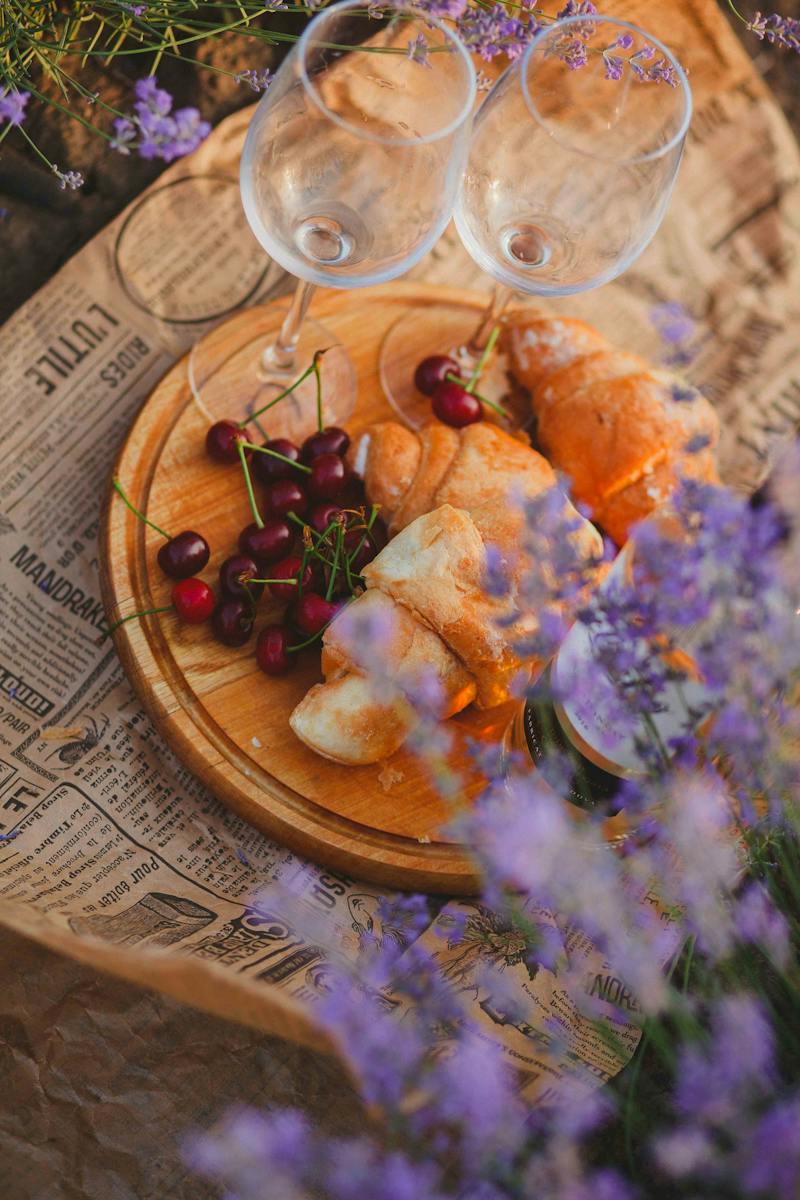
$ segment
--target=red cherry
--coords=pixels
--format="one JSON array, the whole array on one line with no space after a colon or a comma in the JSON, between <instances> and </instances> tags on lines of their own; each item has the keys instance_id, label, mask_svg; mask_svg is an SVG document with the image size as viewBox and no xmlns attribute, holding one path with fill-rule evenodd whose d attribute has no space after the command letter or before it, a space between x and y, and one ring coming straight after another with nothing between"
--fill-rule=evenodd
<instances>
[{"instance_id":1,"label":"red cherry","mask_svg":"<svg viewBox=\"0 0 800 1200\"><path fill-rule=\"evenodd\" d=\"M259 527L255 522L245 527L239 535L238 544L241 553L253 559L262 567L277 561L289 553L294 537L291 527L282 517L270 517L265 520L263 527Z\"/></svg>"},{"instance_id":2,"label":"red cherry","mask_svg":"<svg viewBox=\"0 0 800 1200\"><path fill-rule=\"evenodd\" d=\"M313 577L313 571L311 566L308 562L304 568L300 587L297 582L275 583L269 583L269 590L276 599L289 602L296 600L302 590L309 586ZM272 579L297 581L302 565L302 558L298 555L290 555L270 568L270 574Z\"/></svg>"},{"instance_id":3,"label":"red cherry","mask_svg":"<svg viewBox=\"0 0 800 1200\"><path fill-rule=\"evenodd\" d=\"M248 640L252 632L254 620L252 613L252 606L245 601L238 599L229 599L221 602L214 610L212 617L212 628L215 638L225 645L235 647L244 645Z\"/></svg>"},{"instance_id":4,"label":"red cherry","mask_svg":"<svg viewBox=\"0 0 800 1200\"><path fill-rule=\"evenodd\" d=\"M239 429L236 423L230 420L221 420L212 425L209 429L206 436L206 451L212 459L224 463L231 463L239 460L238 443L247 440L246 431Z\"/></svg>"},{"instance_id":5,"label":"red cherry","mask_svg":"<svg viewBox=\"0 0 800 1200\"><path fill-rule=\"evenodd\" d=\"M445 382L438 386L433 397L433 411L442 422L458 429L481 420L484 415L480 402L459 384Z\"/></svg>"},{"instance_id":6,"label":"red cherry","mask_svg":"<svg viewBox=\"0 0 800 1200\"><path fill-rule=\"evenodd\" d=\"M344 488L338 499L342 507L353 509L358 508L364 505L366 500L364 484L362 480L353 472L349 472L346 479Z\"/></svg>"},{"instance_id":7,"label":"red cherry","mask_svg":"<svg viewBox=\"0 0 800 1200\"><path fill-rule=\"evenodd\" d=\"M266 492L267 508L272 515L284 515L293 511L297 516L302 516L308 508L308 497L303 488L293 480L278 480L268 485Z\"/></svg>"},{"instance_id":8,"label":"red cherry","mask_svg":"<svg viewBox=\"0 0 800 1200\"><path fill-rule=\"evenodd\" d=\"M289 639L289 633L283 625L271 624L262 629L258 636L256 646L256 659L258 667L268 675L279 676L287 673L294 664L296 656L288 653Z\"/></svg>"},{"instance_id":9,"label":"red cherry","mask_svg":"<svg viewBox=\"0 0 800 1200\"><path fill-rule=\"evenodd\" d=\"M215 598L212 590L207 583L199 579L193 578L186 578L176 583L172 590L171 599L178 616L185 623L195 625L201 624L210 618L215 606Z\"/></svg>"},{"instance_id":10,"label":"red cherry","mask_svg":"<svg viewBox=\"0 0 800 1200\"><path fill-rule=\"evenodd\" d=\"M360 574L364 566L375 558L386 543L387 538L384 524L377 518L366 537L364 528L356 528L346 531L344 538L344 547L350 558L350 568L351 574Z\"/></svg>"},{"instance_id":11,"label":"red cherry","mask_svg":"<svg viewBox=\"0 0 800 1200\"><path fill-rule=\"evenodd\" d=\"M344 489L347 473L343 459L336 454L328 453L314 458L311 464L311 474L309 480L309 490L316 499L334 499L340 495Z\"/></svg>"},{"instance_id":12,"label":"red cherry","mask_svg":"<svg viewBox=\"0 0 800 1200\"><path fill-rule=\"evenodd\" d=\"M255 478L266 485L276 480L292 478L299 473L290 464L266 454L254 452L252 462L252 472ZM288 439L279 438L265 442L264 447L294 461L298 461L300 457L300 450Z\"/></svg>"},{"instance_id":13,"label":"red cherry","mask_svg":"<svg viewBox=\"0 0 800 1200\"><path fill-rule=\"evenodd\" d=\"M322 534L328 529L335 517L343 511L336 503L327 502L315 505L309 513L307 519L308 523L317 533Z\"/></svg>"},{"instance_id":14,"label":"red cherry","mask_svg":"<svg viewBox=\"0 0 800 1200\"><path fill-rule=\"evenodd\" d=\"M174 579L184 579L195 575L205 567L210 557L210 551L206 539L194 531L185 531L168 540L157 552L157 561L164 574Z\"/></svg>"},{"instance_id":15,"label":"red cherry","mask_svg":"<svg viewBox=\"0 0 800 1200\"><path fill-rule=\"evenodd\" d=\"M293 623L301 634L307 637L312 637L319 633L335 616L339 605L314 592L306 591L298 599L291 609L291 616Z\"/></svg>"},{"instance_id":16,"label":"red cherry","mask_svg":"<svg viewBox=\"0 0 800 1200\"><path fill-rule=\"evenodd\" d=\"M445 375L450 374L460 376L460 368L458 362L450 356L442 355L435 355L424 359L417 366L414 377L414 383L417 389L425 395L432 397L438 386L445 382Z\"/></svg>"},{"instance_id":17,"label":"red cherry","mask_svg":"<svg viewBox=\"0 0 800 1200\"><path fill-rule=\"evenodd\" d=\"M335 427L327 427L322 430L310 435L303 444L301 453L303 462L310 465L318 456L329 454L344 455L349 447L351 439L345 430Z\"/></svg>"},{"instance_id":18,"label":"red cherry","mask_svg":"<svg viewBox=\"0 0 800 1200\"><path fill-rule=\"evenodd\" d=\"M219 573L220 589L225 598L235 598L256 601L261 595L265 586L261 583L250 582L259 576L259 569L255 559L245 555L232 555L221 564Z\"/></svg>"}]
</instances>

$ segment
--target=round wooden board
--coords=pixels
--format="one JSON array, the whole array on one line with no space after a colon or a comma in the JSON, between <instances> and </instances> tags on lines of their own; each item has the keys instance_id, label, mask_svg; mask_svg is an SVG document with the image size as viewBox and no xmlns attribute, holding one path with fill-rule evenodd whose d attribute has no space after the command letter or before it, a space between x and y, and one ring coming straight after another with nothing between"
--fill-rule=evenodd
<instances>
[{"instance_id":1,"label":"round wooden board","mask_svg":"<svg viewBox=\"0 0 800 1200\"><path fill-rule=\"evenodd\" d=\"M224 802L258 828L310 859L359 878L394 887L450 894L475 894L478 885L473 866L461 846L442 830L451 815L410 753L401 750L387 762L365 767L343 767L317 756L296 739L288 724L289 713L310 686L320 679L318 653L303 654L300 668L282 680L266 677L255 666L253 640L239 650L217 644L207 627L181 626L169 613L126 623L113 636L131 682L161 733L188 767ZM114 470L135 505L166 530L199 529L212 545L212 558L202 576L215 585L219 563L234 551L238 532L251 519L240 470L212 464L203 451L208 420L191 395L185 358L164 377L143 407L124 444ZM358 374L358 404L348 427L354 433L372 421L393 416L379 386L377 366L381 338L409 303L429 307L443 300L480 311L486 297L443 288L394 283L391 287L318 295L311 313L337 335L353 358ZM105 509L101 537L101 578L109 620L168 603L171 584L154 562L161 538L141 522L111 492ZM507 706L487 714L469 710L453 720L466 804L478 794L483 782L461 746L465 736L497 742L510 717ZM223 360L253 338L275 310L273 305L249 310L230 319L212 334ZM257 629L278 614L266 597L261 600ZM409 371L413 370L416 350L410 346Z\"/></svg>"}]
</instances>

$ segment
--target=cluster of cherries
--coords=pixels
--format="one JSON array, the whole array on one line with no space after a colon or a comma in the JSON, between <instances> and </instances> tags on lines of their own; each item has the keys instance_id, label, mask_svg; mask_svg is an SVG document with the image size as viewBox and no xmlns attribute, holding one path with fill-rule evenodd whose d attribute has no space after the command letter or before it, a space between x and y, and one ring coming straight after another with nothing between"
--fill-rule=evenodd
<instances>
[{"instance_id":1,"label":"cluster of cherries","mask_svg":"<svg viewBox=\"0 0 800 1200\"><path fill-rule=\"evenodd\" d=\"M268 439L260 446L249 440L246 422L217 421L206 434L206 452L216 463L241 465L254 519L238 534L238 552L224 559L219 571L219 597L198 575L209 562L210 550L205 537L188 529L173 538L138 511L115 479L114 486L130 509L166 539L156 558L161 569L174 583L170 605L147 612L175 611L186 624L200 624L210 619L214 638L228 646L243 646L253 634L259 600L267 587L272 598L287 605L282 622L267 624L258 634L255 653L259 667L269 675L284 675L298 658L296 652L317 641L340 608L362 583L360 573L386 542L386 531L374 505L368 516L362 482L348 468L344 458L351 440L343 429L322 426L318 363L314 363L318 384L318 429L299 446L284 438ZM274 405L302 381L307 372L266 408ZM256 501L254 482L263 487L263 506ZM265 409L248 418L254 421Z\"/></svg>"},{"instance_id":2,"label":"cluster of cherries","mask_svg":"<svg viewBox=\"0 0 800 1200\"><path fill-rule=\"evenodd\" d=\"M496 343L501 328L496 327L488 341L486 347L469 379L463 378L461 365L450 355L439 354L427 357L418 364L414 376L414 384L418 391L431 399L433 412L440 421L454 428L461 428L484 419L484 405L494 410L504 417L508 417L506 410L500 405L478 394L475 390L481 372Z\"/></svg>"}]
</instances>

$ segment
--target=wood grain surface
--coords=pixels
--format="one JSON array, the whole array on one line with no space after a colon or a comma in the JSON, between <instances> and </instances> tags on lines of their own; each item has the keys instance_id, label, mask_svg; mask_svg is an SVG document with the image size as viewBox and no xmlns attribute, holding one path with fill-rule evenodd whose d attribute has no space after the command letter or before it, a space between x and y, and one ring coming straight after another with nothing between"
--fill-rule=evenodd
<instances>
[{"instance_id":1,"label":"wood grain surface","mask_svg":"<svg viewBox=\"0 0 800 1200\"><path fill-rule=\"evenodd\" d=\"M451 894L472 894L478 885L471 862L445 829L451 815L412 756L402 749L386 764L353 768L331 763L306 748L289 729L288 715L309 687L320 679L318 648L304 652L299 668L283 679L264 676L254 663L255 636L244 648L232 649L216 643L208 626L182 626L171 613L125 623L113 634L126 671L160 731L182 760L223 801L257 827L314 861L380 884ZM235 550L238 531L251 520L241 470L212 463L203 450L208 419L191 394L185 358L165 376L143 407L126 440L114 469L132 501L168 533L194 528L208 538L213 554L202 576L215 585L219 563ZM396 283L389 288L320 295L311 313L337 335L353 357L358 373L358 402L349 426L353 434L373 420L392 416L377 379L378 353L383 336L409 303L431 305L442 299L479 310L486 297L448 289ZM137 519L109 489L102 530L102 585L109 620L168 603L172 585L155 564L161 538ZM513 704L485 713L469 710L454 720L464 803L476 797L483 783L463 750L463 736L497 741L509 721ZM270 306L236 315L212 335L222 361L269 322ZM281 609L264 593L255 629L274 619ZM413 370L415 349L409 346L409 370Z\"/></svg>"}]
</instances>

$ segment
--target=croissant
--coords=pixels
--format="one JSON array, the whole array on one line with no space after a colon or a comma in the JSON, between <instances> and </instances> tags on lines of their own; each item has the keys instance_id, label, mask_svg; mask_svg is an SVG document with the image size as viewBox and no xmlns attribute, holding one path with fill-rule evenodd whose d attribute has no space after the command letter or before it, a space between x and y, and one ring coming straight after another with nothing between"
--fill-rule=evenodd
<instances>
[{"instance_id":1,"label":"croissant","mask_svg":"<svg viewBox=\"0 0 800 1200\"><path fill-rule=\"evenodd\" d=\"M341 763L364 764L389 756L404 742L418 720L413 705L402 699L422 684L438 689L438 715L445 719L473 703L488 709L508 699L510 682L521 666L500 626L508 604L487 598L483 585L487 544L495 545L508 566L512 592L526 565L521 554L525 514L509 497L509 491L532 497L555 484L555 474L544 458L526 444L491 425L477 424L459 431L436 423L416 434L391 421L370 426L350 449L350 466L364 478L369 499L380 505L393 539L362 572L367 589L328 628L323 637L322 666L325 683L313 686L291 715L290 724L296 735L316 752ZM376 663L363 663L363 622L380 622L381 670L392 683L388 700L374 681ZM578 515L565 496L563 504L576 529L572 536L587 559L600 557L602 541L592 525ZM519 623L514 634L525 632Z\"/></svg>"},{"instance_id":2,"label":"croissant","mask_svg":"<svg viewBox=\"0 0 800 1200\"><path fill-rule=\"evenodd\" d=\"M488 708L507 698L510 679L521 666L500 628L501 604L486 597L482 587L485 551L479 531L467 512L446 504L415 519L400 532L362 572L367 590L345 609L323 634L322 667L326 682L313 686L289 717L294 734L317 752L342 763L360 764L378 761L398 749L418 720L413 706L402 698L421 686L437 689L438 715L446 719L474 701ZM380 663L364 662L365 628L373 630L369 643L380 642ZM375 674L391 680L391 698L383 698Z\"/></svg>"},{"instance_id":3,"label":"croissant","mask_svg":"<svg viewBox=\"0 0 800 1200\"><path fill-rule=\"evenodd\" d=\"M652 367L642 359L614 348L592 327L577 319L536 316L509 326L504 337L512 376L529 391L537 421L537 441L554 466L570 478L573 498L590 509L594 518L619 545L626 540L631 526L668 500L681 476L718 483L714 449L720 436L717 414L700 392L675 375Z\"/></svg>"}]
</instances>

